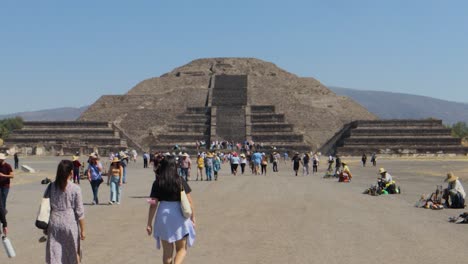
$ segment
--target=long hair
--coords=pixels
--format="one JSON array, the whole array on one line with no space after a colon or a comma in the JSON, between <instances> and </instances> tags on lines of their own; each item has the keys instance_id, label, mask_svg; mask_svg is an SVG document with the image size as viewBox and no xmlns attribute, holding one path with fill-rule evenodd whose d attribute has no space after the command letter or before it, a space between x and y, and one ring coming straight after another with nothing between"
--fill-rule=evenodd
<instances>
[{"instance_id":1,"label":"long hair","mask_svg":"<svg viewBox=\"0 0 468 264\"><path fill-rule=\"evenodd\" d=\"M163 159L160 165L159 172L157 179L158 185L163 192L172 193L181 192L181 179L177 172L177 163L175 157L167 157Z\"/></svg>"},{"instance_id":2,"label":"long hair","mask_svg":"<svg viewBox=\"0 0 468 264\"><path fill-rule=\"evenodd\" d=\"M64 192L67 185L68 178L71 173L73 169L73 165L72 161L68 160L62 160L59 164L57 170L56 178L55 181L55 185L61 189Z\"/></svg>"}]
</instances>

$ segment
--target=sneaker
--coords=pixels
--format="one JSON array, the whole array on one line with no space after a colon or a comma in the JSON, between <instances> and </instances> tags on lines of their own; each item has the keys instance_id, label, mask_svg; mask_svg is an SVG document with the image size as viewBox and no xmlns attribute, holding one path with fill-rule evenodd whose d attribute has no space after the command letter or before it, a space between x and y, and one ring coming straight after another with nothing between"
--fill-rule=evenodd
<instances>
[{"instance_id":1,"label":"sneaker","mask_svg":"<svg viewBox=\"0 0 468 264\"><path fill-rule=\"evenodd\" d=\"M115 203L118 205L120 205L120 202Z\"/></svg>"},{"instance_id":2,"label":"sneaker","mask_svg":"<svg viewBox=\"0 0 468 264\"><path fill-rule=\"evenodd\" d=\"M112 201L107 202L110 204L108 205L113 205L115 203Z\"/></svg>"},{"instance_id":3,"label":"sneaker","mask_svg":"<svg viewBox=\"0 0 468 264\"><path fill-rule=\"evenodd\" d=\"M96 202L94 201L93 200L92 205L96 205Z\"/></svg>"}]
</instances>

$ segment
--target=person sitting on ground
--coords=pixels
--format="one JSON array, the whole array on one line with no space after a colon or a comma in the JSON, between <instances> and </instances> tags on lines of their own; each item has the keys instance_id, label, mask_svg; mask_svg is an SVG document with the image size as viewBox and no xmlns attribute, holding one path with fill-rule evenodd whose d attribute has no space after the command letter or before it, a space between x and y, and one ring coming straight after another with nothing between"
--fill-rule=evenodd
<instances>
[{"instance_id":1,"label":"person sitting on ground","mask_svg":"<svg viewBox=\"0 0 468 264\"><path fill-rule=\"evenodd\" d=\"M380 168L379 171L380 176L381 176L378 180L378 185L380 188L382 193L386 191L389 194L394 194L399 193L399 191L396 187L395 181L393 181L393 179L391 175L383 168Z\"/></svg>"},{"instance_id":2,"label":"person sitting on ground","mask_svg":"<svg viewBox=\"0 0 468 264\"><path fill-rule=\"evenodd\" d=\"M349 168L345 162L341 162L341 164L343 168L339 174L339 182L350 182L352 178L352 175Z\"/></svg>"},{"instance_id":3,"label":"person sitting on ground","mask_svg":"<svg viewBox=\"0 0 468 264\"><path fill-rule=\"evenodd\" d=\"M448 182L448 187L444 190L444 194L443 197L446 201L445 204L447 208L464 208L465 206L465 200L466 194L462 185L458 178L452 172L448 172L446 180L445 178L445 182Z\"/></svg>"}]
</instances>

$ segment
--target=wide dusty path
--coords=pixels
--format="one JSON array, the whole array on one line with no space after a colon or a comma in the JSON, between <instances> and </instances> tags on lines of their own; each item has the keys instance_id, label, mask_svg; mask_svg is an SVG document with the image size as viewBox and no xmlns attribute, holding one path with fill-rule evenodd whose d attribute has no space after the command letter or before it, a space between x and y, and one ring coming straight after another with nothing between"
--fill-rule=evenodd
<instances>
[{"instance_id":1,"label":"wide dusty path","mask_svg":"<svg viewBox=\"0 0 468 264\"><path fill-rule=\"evenodd\" d=\"M422 193L429 193L444 179L440 176L448 170L453 170L458 174L467 173L467 161L462 159L452 160L413 160L381 159L378 165L387 168L402 186L403 194L399 195L373 197L361 194L364 188L375 181L378 167L361 167L356 159L349 159L355 177L352 183L339 183L331 179L320 179L325 166L320 167L320 173L306 177L292 175L289 164L280 166L281 172L264 176L230 176L226 165L218 182L190 182L196 204L197 224L197 239L194 247L190 249L185 263L221 263L226 264L257 263L435 263L468 263L468 225L456 225L447 222L447 217L460 214L464 210L450 210L434 211L414 208L414 204ZM161 263L161 251L155 250L155 241L145 234L147 207L146 200L154 177L151 169L141 169L141 163L129 167L129 183L124 186L124 200L120 206L107 206L109 190L104 184L100 190L101 205L86 207L87 238L84 243L84 263ZM24 162L40 168L39 176L18 176L17 181L23 183L13 187L10 193L8 205L9 211L10 236L16 248L18 257L10 261L0 251L0 263L44 263L45 244L38 242L41 232L34 227L34 220L41 194L45 187L37 183L44 174L54 177L56 165L59 158L28 159ZM88 182L82 182L83 192L86 204L91 201L91 189Z\"/></svg>"}]
</instances>

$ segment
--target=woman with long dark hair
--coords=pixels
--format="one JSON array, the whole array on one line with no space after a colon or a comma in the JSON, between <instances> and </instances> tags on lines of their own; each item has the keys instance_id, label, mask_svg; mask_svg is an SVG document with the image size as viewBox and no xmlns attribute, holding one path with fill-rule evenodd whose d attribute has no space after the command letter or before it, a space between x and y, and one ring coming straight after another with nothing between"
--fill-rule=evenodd
<instances>
[{"instance_id":1,"label":"woman with long dark hair","mask_svg":"<svg viewBox=\"0 0 468 264\"><path fill-rule=\"evenodd\" d=\"M168 157L161 162L160 172L156 180L153 184L150 197L151 199L148 216L147 229L148 235L153 235L157 242L157 248L160 249L162 240L163 252L163 263L174 263L178 264L182 263L187 253L187 246L192 246L195 239L195 232L194 228L195 224L194 209L190 194L191 189L188 185L177 173L177 169L176 160L172 157ZM182 213L181 208L181 192L183 189L186 193L192 208L192 214L190 218L185 218ZM174 243L176 251L174 258L174 248ZM154 223L153 229L153 218L155 218Z\"/></svg>"},{"instance_id":2,"label":"woman with long dark hair","mask_svg":"<svg viewBox=\"0 0 468 264\"><path fill-rule=\"evenodd\" d=\"M85 240L84 215L84 211L82 199L81 190L78 186L72 183L73 175L73 163L69 160L62 160L59 164L57 169L56 180L48 186L51 209L49 224L47 231L48 239L46 249L46 263L52 264L59 263L75 264L80 262L80 239Z\"/></svg>"}]
</instances>

